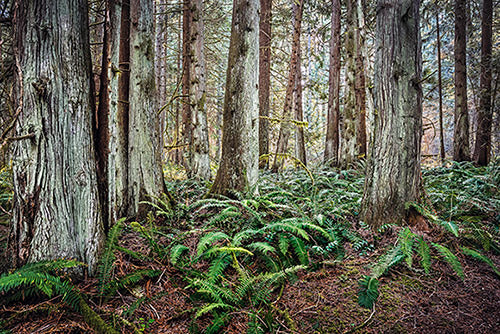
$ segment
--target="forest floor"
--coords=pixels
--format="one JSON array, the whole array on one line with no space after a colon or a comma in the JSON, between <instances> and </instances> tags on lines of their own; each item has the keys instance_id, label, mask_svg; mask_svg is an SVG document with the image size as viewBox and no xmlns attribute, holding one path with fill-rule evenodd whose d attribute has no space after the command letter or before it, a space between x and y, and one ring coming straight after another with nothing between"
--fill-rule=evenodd
<instances>
[{"instance_id":1,"label":"forest floor","mask_svg":"<svg viewBox=\"0 0 500 334\"><path fill-rule=\"evenodd\" d=\"M379 278L378 297L371 310L358 305L359 281L371 272L384 253L400 242L403 229L397 226L389 226L380 234L371 233L354 215L345 219L353 236L344 240L341 252L320 257L310 255L310 265L299 268L293 275L285 275L278 285L269 286L269 295L257 303L241 302L228 307L224 312L220 300L210 301L196 283L196 279L209 274L213 264L206 260L192 261L207 231L213 231L212 212L206 205L196 210L186 202L184 208L195 211L194 215L183 214L165 217L150 215L149 223L124 223L113 249L113 266L109 274L114 279L130 277L136 273L155 272L137 278L132 284L124 284L105 297L100 291L102 276L73 282L91 307L107 322L124 333L247 333L260 332L283 333L500 333L500 277L491 267L500 267L500 255L498 251L498 189L494 189L489 202L476 197L471 202L483 202L482 231L491 233L490 244L484 252L491 260L489 264L464 255L459 251L461 244L472 245L466 235L456 238L445 230L436 228L422 234L429 242L445 245L456 254L465 273L462 279L448 262L440 258L438 252L431 252L432 266L428 274L415 262L411 268L403 261L390 265ZM40 296L2 305L0 300L0 333L93 333L81 315L70 308L57 295L50 298ZM238 265L233 269L224 266L221 287L228 286L236 290L233 284L241 279ZM186 252L191 260L188 265L168 258L174 248L172 240L186 246ZM236 257L233 249L233 258L248 273L260 274L258 261L246 263L242 254ZM191 189L189 185L177 191L170 188L177 198L200 197L204 188ZM7 225L0 223L0 248L5 246L8 231ZM258 243L268 242L271 246L274 235L267 236ZM144 232L144 227L155 222L154 231ZM472 213L470 206L467 211L460 212L463 218ZM174 220L175 230L166 225ZM350 199L354 204L360 198L355 196ZM203 305L216 306L204 311ZM229 247L235 246L236 242L223 244ZM461 231L467 231L466 227L459 225ZM5 255L0 261L6 263ZM347 210L358 210L355 206ZM250 219L242 213L243 219Z\"/></svg>"}]
</instances>

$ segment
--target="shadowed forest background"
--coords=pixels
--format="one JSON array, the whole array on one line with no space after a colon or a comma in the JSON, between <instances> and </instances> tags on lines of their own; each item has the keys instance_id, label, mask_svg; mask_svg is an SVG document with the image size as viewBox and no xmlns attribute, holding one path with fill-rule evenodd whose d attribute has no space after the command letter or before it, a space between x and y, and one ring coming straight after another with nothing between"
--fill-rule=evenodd
<instances>
[{"instance_id":1,"label":"shadowed forest background","mask_svg":"<svg viewBox=\"0 0 500 334\"><path fill-rule=\"evenodd\" d=\"M500 333L500 225L499 4L498 0L292 0L0 0L0 333L306 333L457 332Z\"/></svg>"}]
</instances>

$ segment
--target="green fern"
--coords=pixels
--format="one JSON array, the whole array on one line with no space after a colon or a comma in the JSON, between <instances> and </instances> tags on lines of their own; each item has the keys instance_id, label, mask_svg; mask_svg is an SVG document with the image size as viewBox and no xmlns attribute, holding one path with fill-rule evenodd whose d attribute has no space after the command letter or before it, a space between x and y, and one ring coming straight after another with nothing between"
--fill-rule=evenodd
<instances>
[{"instance_id":1,"label":"green fern","mask_svg":"<svg viewBox=\"0 0 500 334\"><path fill-rule=\"evenodd\" d=\"M424 270L427 275L430 271L431 264L430 257L430 249L428 245L425 241L422 236L417 237L418 243L417 251L420 256L421 260L421 264Z\"/></svg>"},{"instance_id":2,"label":"green fern","mask_svg":"<svg viewBox=\"0 0 500 334\"><path fill-rule=\"evenodd\" d=\"M359 281L359 285L360 289L358 293L358 303L359 305L368 309L372 309L379 295L378 289L379 283L378 279L367 275L365 275L362 280Z\"/></svg>"},{"instance_id":3,"label":"green fern","mask_svg":"<svg viewBox=\"0 0 500 334\"><path fill-rule=\"evenodd\" d=\"M209 248L209 246L218 241L226 240L226 241L230 239L230 238L226 233L219 231L213 231L215 232L210 232L203 236L198 243L197 250L197 255L200 256Z\"/></svg>"},{"instance_id":4,"label":"green fern","mask_svg":"<svg viewBox=\"0 0 500 334\"><path fill-rule=\"evenodd\" d=\"M444 259L452 268L459 277L463 279L465 278L462 265L461 264L457 256L451 252L448 248L442 245L434 243L432 243L433 247L437 249Z\"/></svg>"},{"instance_id":5,"label":"green fern","mask_svg":"<svg viewBox=\"0 0 500 334\"><path fill-rule=\"evenodd\" d=\"M401 245L401 250L405 257L406 262L408 266L408 267L412 268L413 252L413 239L415 235L412 233L408 227L405 228L400 231L399 236L399 242Z\"/></svg>"},{"instance_id":6,"label":"green fern","mask_svg":"<svg viewBox=\"0 0 500 334\"><path fill-rule=\"evenodd\" d=\"M116 257L114 253L116 248L118 244L118 239L123 229L126 218L122 218L117 221L109 231L101 258L97 270L97 276L99 283L98 291L102 295L104 295L104 292L109 289L109 285L112 279L112 273L114 269L115 265Z\"/></svg>"},{"instance_id":7,"label":"green fern","mask_svg":"<svg viewBox=\"0 0 500 334\"><path fill-rule=\"evenodd\" d=\"M189 251L189 249L187 246L180 244L178 244L171 248L170 257L170 261L174 266L178 264L178 262L181 257L185 252Z\"/></svg>"},{"instance_id":8,"label":"green fern","mask_svg":"<svg viewBox=\"0 0 500 334\"><path fill-rule=\"evenodd\" d=\"M491 267L497 276L500 276L500 272L491 259L477 251L469 248L465 247L462 246L461 249L464 254L470 256L487 264Z\"/></svg>"}]
</instances>

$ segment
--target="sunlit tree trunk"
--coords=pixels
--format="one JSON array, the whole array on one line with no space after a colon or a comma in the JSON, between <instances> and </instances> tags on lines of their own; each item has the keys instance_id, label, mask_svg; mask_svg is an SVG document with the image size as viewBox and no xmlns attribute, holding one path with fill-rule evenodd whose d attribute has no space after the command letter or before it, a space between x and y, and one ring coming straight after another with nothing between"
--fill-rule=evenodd
<instances>
[{"instance_id":1,"label":"sunlit tree trunk","mask_svg":"<svg viewBox=\"0 0 500 334\"><path fill-rule=\"evenodd\" d=\"M294 17L292 51L285 100L283 113L274 160L272 168L273 172L277 172L282 166L286 155L289 137L294 128L292 120L293 114L292 115L293 107L293 94L298 66L298 61L300 42L301 25L303 8L303 0L298 0L298 3L293 2L292 8Z\"/></svg>"},{"instance_id":2,"label":"sunlit tree trunk","mask_svg":"<svg viewBox=\"0 0 500 334\"><path fill-rule=\"evenodd\" d=\"M458 161L466 161L470 160L469 138L469 119L467 103L467 82L466 47L466 26L467 22L466 7L466 0L455 0L455 41L454 45L455 59L455 99L454 122L454 147L453 160Z\"/></svg>"},{"instance_id":3,"label":"sunlit tree trunk","mask_svg":"<svg viewBox=\"0 0 500 334\"><path fill-rule=\"evenodd\" d=\"M331 31L330 50L329 81L329 98L328 103L327 126L324 157L324 162L336 166L338 163L339 137L339 106L340 100L339 96L340 88L340 69L341 65L340 58L340 17L341 13L340 0L332 0L332 7Z\"/></svg>"},{"instance_id":4,"label":"sunlit tree trunk","mask_svg":"<svg viewBox=\"0 0 500 334\"><path fill-rule=\"evenodd\" d=\"M475 162L482 166L486 166L490 160L491 142L491 133L493 116L492 103L492 63L491 59L492 55L492 28L493 6L492 0L483 0L482 18L481 51L480 102L478 116L478 126L473 156Z\"/></svg>"},{"instance_id":5,"label":"sunlit tree trunk","mask_svg":"<svg viewBox=\"0 0 500 334\"><path fill-rule=\"evenodd\" d=\"M203 0L190 0L191 21L190 30L190 58L189 62L190 68L189 72L190 76L189 92L189 96L191 115L191 141L189 146L188 169L188 177L209 180L211 175L209 156L209 146L206 101L206 71L204 51L204 33L203 10Z\"/></svg>"},{"instance_id":6,"label":"sunlit tree trunk","mask_svg":"<svg viewBox=\"0 0 500 334\"><path fill-rule=\"evenodd\" d=\"M86 0L34 1L17 0L15 5L16 41L16 56L19 67L17 83L20 113L16 129L17 138L13 150L14 204L12 228L9 237L13 265L20 265L27 261L62 258L75 258L88 264L90 273L94 271L103 239L103 228L99 204L95 155L93 143L92 118L94 114L93 83L91 72L89 36Z\"/></svg>"},{"instance_id":7,"label":"sunlit tree trunk","mask_svg":"<svg viewBox=\"0 0 500 334\"><path fill-rule=\"evenodd\" d=\"M155 85L154 64L154 29L153 0L130 0L130 85L129 100L130 104L129 113L128 169L129 203L129 215L136 215L139 211L139 201L150 200L165 191L164 185L163 174L161 167L161 140L158 117L157 94Z\"/></svg>"},{"instance_id":8,"label":"sunlit tree trunk","mask_svg":"<svg viewBox=\"0 0 500 334\"><path fill-rule=\"evenodd\" d=\"M422 133L421 49L419 26L419 0L378 0L376 39L375 80L375 120L373 138L367 163L367 171L361 211L362 219L375 229L385 223L401 221L408 215L405 203L419 200L421 191L420 148Z\"/></svg>"},{"instance_id":9,"label":"sunlit tree trunk","mask_svg":"<svg viewBox=\"0 0 500 334\"><path fill-rule=\"evenodd\" d=\"M233 13L224 106L223 111L223 131L221 163L215 180L210 192L216 194L232 195L232 191L245 191L250 189L256 184L258 175L258 155L259 149L258 138L259 118L258 99L258 76L259 50L259 11L260 7L259 0L233 0Z\"/></svg>"},{"instance_id":10,"label":"sunlit tree trunk","mask_svg":"<svg viewBox=\"0 0 500 334\"><path fill-rule=\"evenodd\" d=\"M268 121L270 106L270 78L271 56L271 18L272 0L260 0L261 7L260 16L260 20L259 41L260 45L259 60L259 139L259 156L265 156L269 154L269 121ZM267 158L259 161L260 168L267 168L269 159Z\"/></svg>"}]
</instances>

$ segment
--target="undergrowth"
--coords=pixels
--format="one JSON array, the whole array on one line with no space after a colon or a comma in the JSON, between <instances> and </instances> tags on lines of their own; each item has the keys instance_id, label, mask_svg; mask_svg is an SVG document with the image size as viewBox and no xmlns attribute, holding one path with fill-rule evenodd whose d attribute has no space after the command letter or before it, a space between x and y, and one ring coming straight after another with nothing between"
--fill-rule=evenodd
<instances>
[{"instance_id":1,"label":"undergrowth","mask_svg":"<svg viewBox=\"0 0 500 334\"><path fill-rule=\"evenodd\" d=\"M377 231L373 231L357 217L360 209L364 180L363 173L358 170L339 171L327 169L313 171L287 170L280 174L263 173L259 181L257 194L234 194L233 198L205 198L209 184L190 180L169 182L169 192L175 195L176 207L170 206L170 197L164 196L147 201L152 210L144 221L119 221L110 229L97 274L97 294L82 298L61 272L61 278L52 270L41 270L29 266L9 275L36 275L27 277L3 275L0 279L0 291L9 292L10 298L19 298L20 286L30 286L23 293L24 297L41 292L48 296L58 294L70 305L77 309L76 301L94 297L96 304L102 305L144 281L163 276L158 266L171 265L184 279L182 287L188 292L193 308L188 314L192 315L191 332L218 333L224 330L236 314L247 314L247 333L275 332L284 329L275 318L284 317L289 328L294 328L293 319L282 315L287 313L276 306L285 285L296 280L304 271L314 271L326 265L341 265L346 257L367 257L374 251L383 253L372 262L370 274L362 277L359 282L358 302L362 307L373 308L379 294L380 278L396 266L404 266L419 273L432 275L434 263L443 262L448 263L458 278L463 279L467 274L462 264L466 256L484 262L500 278L500 272L488 255L499 253L500 163L496 162L487 167L477 168L467 162L423 171L425 194L420 202L406 204L425 218L432 227L430 232L415 231L408 227L397 227L391 224L384 225ZM133 322L140 328L144 327L144 319L134 319L134 313L149 298L138 296L121 315L125 323ZM147 247L147 253L125 248L120 242L123 232L139 236ZM124 274L117 271L118 252L136 263L154 263ZM396 241L382 250L379 244L387 231L397 231ZM18 281L12 285L5 276Z\"/></svg>"}]
</instances>

